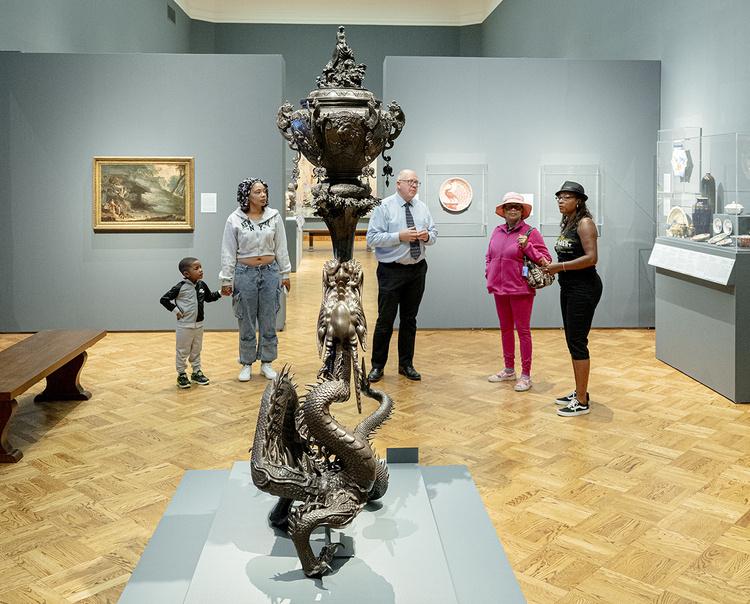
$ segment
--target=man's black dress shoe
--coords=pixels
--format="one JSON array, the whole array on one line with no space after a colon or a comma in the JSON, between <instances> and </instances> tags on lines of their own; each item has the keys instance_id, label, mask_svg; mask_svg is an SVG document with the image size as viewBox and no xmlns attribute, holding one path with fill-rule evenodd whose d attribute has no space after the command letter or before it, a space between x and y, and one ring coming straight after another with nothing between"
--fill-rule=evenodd
<instances>
[{"instance_id":1,"label":"man's black dress shoe","mask_svg":"<svg viewBox=\"0 0 750 604\"><path fill-rule=\"evenodd\" d=\"M372 367L368 375L368 381L372 383L376 382L382 379L384 373L382 368L376 367Z\"/></svg>"},{"instance_id":2,"label":"man's black dress shoe","mask_svg":"<svg viewBox=\"0 0 750 604\"><path fill-rule=\"evenodd\" d=\"M413 366L408 365L406 366L399 366L398 370L399 374L403 375L409 379L415 381L421 381L421 375L415 370Z\"/></svg>"}]
</instances>

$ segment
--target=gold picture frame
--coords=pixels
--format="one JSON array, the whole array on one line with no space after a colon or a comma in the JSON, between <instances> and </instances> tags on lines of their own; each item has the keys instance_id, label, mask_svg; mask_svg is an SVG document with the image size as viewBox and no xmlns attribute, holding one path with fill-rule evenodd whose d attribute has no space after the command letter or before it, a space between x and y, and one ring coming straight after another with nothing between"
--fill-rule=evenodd
<instances>
[{"instance_id":1,"label":"gold picture frame","mask_svg":"<svg viewBox=\"0 0 750 604\"><path fill-rule=\"evenodd\" d=\"M194 157L95 157L93 161L93 228L95 232L192 232L194 228Z\"/></svg>"}]
</instances>

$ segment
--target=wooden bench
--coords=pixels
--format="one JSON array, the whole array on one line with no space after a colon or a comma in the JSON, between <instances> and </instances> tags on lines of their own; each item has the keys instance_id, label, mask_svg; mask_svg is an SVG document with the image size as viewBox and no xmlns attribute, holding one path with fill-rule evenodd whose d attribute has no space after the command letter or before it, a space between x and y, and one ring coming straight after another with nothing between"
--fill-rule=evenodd
<instances>
[{"instance_id":1,"label":"wooden bench","mask_svg":"<svg viewBox=\"0 0 750 604\"><path fill-rule=\"evenodd\" d=\"M314 249L314 237L326 236L330 236L329 230L327 228L323 229L304 229L303 232L308 234L309 240L309 248L310 250ZM367 229L355 229L355 236L366 236Z\"/></svg>"},{"instance_id":2,"label":"wooden bench","mask_svg":"<svg viewBox=\"0 0 750 604\"><path fill-rule=\"evenodd\" d=\"M107 335L105 330L83 330L77 331L57 330L39 332L5 349L0 352L0 463L10 463L19 461L22 456L21 451L11 446L7 439L8 426L17 406L17 397L43 378L48 381L45 390L34 398L35 402L54 401L88 400L92 394L82 388L79 382L79 377L87 357L86 349Z\"/></svg>"}]
</instances>

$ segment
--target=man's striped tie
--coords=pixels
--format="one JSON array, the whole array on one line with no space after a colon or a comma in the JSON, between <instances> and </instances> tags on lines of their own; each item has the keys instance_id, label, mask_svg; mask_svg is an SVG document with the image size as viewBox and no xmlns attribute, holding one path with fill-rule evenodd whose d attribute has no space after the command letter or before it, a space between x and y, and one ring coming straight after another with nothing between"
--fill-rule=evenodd
<instances>
[{"instance_id":1,"label":"man's striped tie","mask_svg":"<svg viewBox=\"0 0 750 604\"><path fill-rule=\"evenodd\" d=\"M406 202L404 206L405 208L405 215L407 227L410 228L415 227L414 219L410 207L410 203ZM410 254L413 259L417 259L420 255L421 251L419 241L410 241Z\"/></svg>"}]
</instances>

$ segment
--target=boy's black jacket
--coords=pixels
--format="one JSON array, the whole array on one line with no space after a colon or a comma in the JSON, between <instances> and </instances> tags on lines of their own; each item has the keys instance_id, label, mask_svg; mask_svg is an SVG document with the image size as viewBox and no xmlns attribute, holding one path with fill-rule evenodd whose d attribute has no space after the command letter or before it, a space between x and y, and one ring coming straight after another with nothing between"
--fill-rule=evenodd
<instances>
[{"instance_id":1,"label":"boy's black jacket","mask_svg":"<svg viewBox=\"0 0 750 604\"><path fill-rule=\"evenodd\" d=\"M197 301L197 317L193 320L200 323L204 318L204 302L212 302L221 299L221 292L212 292L204 281L198 280L195 284L195 294ZM174 301L176 300L180 292L183 287L190 284L189 280L183 279L174 286L160 298L160 302L168 311L173 312L177 305ZM188 310L180 308L181 312Z\"/></svg>"}]
</instances>

